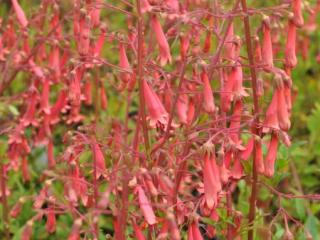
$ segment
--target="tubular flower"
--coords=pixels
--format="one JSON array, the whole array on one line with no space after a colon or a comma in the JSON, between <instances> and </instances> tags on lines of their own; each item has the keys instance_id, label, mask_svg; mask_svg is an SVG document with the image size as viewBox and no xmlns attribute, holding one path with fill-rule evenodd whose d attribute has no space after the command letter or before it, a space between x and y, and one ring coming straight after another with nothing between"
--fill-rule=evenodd
<instances>
[{"instance_id":1,"label":"tubular flower","mask_svg":"<svg viewBox=\"0 0 320 240\"><path fill-rule=\"evenodd\" d=\"M274 93L270 104L267 110L265 120L263 126L264 124L263 132L266 133L270 131L270 128L277 130L279 130L278 111L278 106L277 108L278 102L278 91L274 91Z\"/></svg>"},{"instance_id":2,"label":"tubular flower","mask_svg":"<svg viewBox=\"0 0 320 240\"><path fill-rule=\"evenodd\" d=\"M277 150L279 139L278 141L278 136L274 133L273 133L268 147L268 151L264 162L265 166L265 175L268 177L272 177L274 174L274 169L275 161L277 157Z\"/></svg>"},{"instance_id":3,"label":"tubular flower","mask_svg":"<svg viewBox=\"0 0 320 240\"><path fill-rule=\"evenodd\" d=\"M125 48L123 43L120 43L119 46L119 57L120 61L119 63L119 67L125 70L125 71L129 71L131 68L127 57ZM120 75L121 80L125 83L125 84L129 82L131 77L129 73L125 72L120 73Z\"/></svg>"},{"instance_id":4,"label":"tubular flower","mask_svg":"<svg viewBox=\"0 0 320 240\"><path fill-rule=\"evenodd\" d=\"M263 160L263 155L262 148L261 139L260 139L255 142L256 146L255 152L256 156L255 158L256 162L256 164L255 162L256 168L258 173L263 174L265 172L265 168Z\"/></svg>"},{"instance_id":5,"label":"tubular flower","mask_svg":"<svg viewBox=\"0 0 320 240\"><path fill-rule=\"evenodd\" d=\"M168 43L162 28L158 19L154 14L151 18L151 25L152 29L155 33L157 41L159 47L160 57L159 55L160 61L160 65L163 66L167 64L168 62L171 63L172 59L170 51L170 47Z\"/></svg>"},{"instance_id":6,"label":"tubular flower","mask_svg":"<svg viewBox=\"0 0 320 240\"><path fill-rule=\"evenodd\" d=\"M102 174L103 176L106 169L105 163L105 159L102 152L100 147L98 143L94 140L93 141L91 145L93 155L96 166L96 178L99 178Z\"/></svg>"},{"instance_id":7,"label":"tubular flower","mask_svg":"<svg viewBox=\"0 0 320 240\"><path fill-rule=\"evenodd\" d=\"M292 20L289 21L288 30L288 34L285 49L285 65L290 68L294 68L297 64L296 49L296 26Z\"/></svg>"},{"instance_id":8,"label":"tubular flower","mask_svg":"<svg viewBox=\"0 0 320 240\"><path fill-rule=\"evenodd\" d=\"M185 94L180 94L177 104L177 112L180 122L184 124L187 124L188 120L188 104L189 100L187 95Z\"/></svg>"},{"instance_id":9,"label":"tubular flower","mask_svg":"<svg viewBox=\"0 0 320 240\"><path fill-rule=\"evenodd\" d=\"M262 53L262 59L264 66L265 64L267 68L272 68L273 66L273 53L272 42L270 25L270 21L269 17L265 17L262 27L263 34Z\"/></svg>"},{"instance_id":10,"label":"tubular flower","mask_svg":"<svg viewBox=\"0 0 320 240\"><path fill-rule=\"evenodd\" d=\"M213 113L215 110L215 106L214 101L213 94L208 77L206 72L204 70L201 75L202 80L203 84L203 106L205 111L209 113Z\"/></svg>"},{"instance_id":11,"label":"tubular flower","mask_svg":"<svg viewBox=\"0 0 320 240\"><path fill-rule=\"evenodd\" d=\"M140 209L141 209L143 214L146 221L149 225L152 225L156 223L156 218L154 212L150 203L142 187L141 186L137 186L137 188L139 203Z\"/></svg>"},{"instance_id":12,"label":"tubular flower","mask_svg":"<svg viewBox=\"0 0 320 240\"><path fill-rule=\"evenodd\" d=\"M26 111L23 116L21 120L21 123L26 127L30 125L36 126L38 125L38 121L35 119L35 115L37 104L37 99L38 97L36 88L33 86L31 86L29 90L27 102L28 102Z\"/></svg>"},{"instance_id":13,"label":"tubular flower","mask_svg":"<svg viewBox=\"0 0 320 240\"><path fill-rule=\"evenodd\" d=\"M23 10L19 4L17 0L11 0L12 5L13 7L18 20L21 26L24 28L28 25L28 21Z\"/></svg>"},{"instance_id":14,"label":"tubular flower","mask_svg":"<svg viewBox=\"0 0 320 240\"><path fill-rule=\"evenodd\" d=\"M152 7L148 1L149 0L142 0L140 1L141 7L141 11L142 13L151 12L152 8Z\"/></svg>"},{"instance_id":15,"label":"tubular flower","mask_svg":"<svg viewBox=\"0 0 320 240\"><path fill-rule=\"evenodd\" d=\"M301 9L301 0L293 0L292 2L292 6L294 17L294 23L295 23L297 27L301 27L304 23L304 21Z\"/></svg>"},{"instance_id":16,"label":"tubular flower","mask_svg":"<svg viewBox=\"0 0 320 240\"><path fill-rule=\"evenodd\" d=\"M201 234L199 229L199 225L197 220L195 220L189 225L188 234L188 240L202 240L203 238Z\"/></svg>"},{"instance_id":17,"label":"tubular flower","mask_svg":"<svg viewBox=\"0 0 320 240\"><path fill-rule=\"evenodd\" d=\"M284 90L285 90L284 87L282 87L275 90L278 92L277 111L277 112L279 123L280 128L285 131L289 130L291 124L289 116L288 108L286 102Z\"/></svg>"},{"instance_id":18,"label":"tubular flower","mask_svg":"<svg viewBox=\"0 0 320 240\"><path fill-rule=\"evenodd\" d=\"M215 154L205 153L204 160L203 178L204 184L204 194L206 201L207 206L211 209L215 206L217 205L218 199L218 195L221 190L221 184L219 176L219 172L214 155Z\"/></svg>"},{"instance_id":19,"label":"tubular flower","mask_svg":"<svg viewBox=\"0 0 320 240\"><path fill-rule=\"evenodd\" d=\"M158 123L162 124L166 126L168 122L168 114L165 109L157 95L156 95L145 80L143 80L143 87L146 104L149 114L150 127L155 127Z\"/></svg>"}]
</instances>

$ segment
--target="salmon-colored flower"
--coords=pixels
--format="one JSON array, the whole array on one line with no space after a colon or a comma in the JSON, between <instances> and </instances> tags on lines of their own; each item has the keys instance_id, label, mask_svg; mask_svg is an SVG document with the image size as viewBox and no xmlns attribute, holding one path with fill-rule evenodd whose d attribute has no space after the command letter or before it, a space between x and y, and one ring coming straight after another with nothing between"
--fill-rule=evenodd
<instances>
[{"instance_id":1,"label":"salmon-colored flower","mask_svg":"<svg viewBox=\"0 0 320 240\"><path fill-rule=\"evenodd\" d=\"M277 108L277 112L279 123L280 128L285 131L287 131L290 127L291 123L290 121L289 114L286 102L284 90L284 87L281 87L276 90L278 94Z\"/></svg>"},{"instance_id":2,"label":"salmon-colored flower","mask_svg":"<svg viewBox=\"0 0 320 240\"><path fill-rule=\"evenodd\" d=\"M213 113L215 111L215 107L213 94L209 80L207 73L204 70L201 75L202 80L203 84L203 106L205 111L209 113Z\"/></svg>"},{"instance_id":3,"label":"salmon-colored flower","mask_svg":"<svg viewBox=\"0 0 320 240\"><path fill-rule=\"evenodd\" d=\"M151 18L151 26L156 36L157 41L159 48L160 55L159 57L160 61L160 65L163 66L167 64L168 62L171 63L172 59L170 51L170 47L168 43L162 28L160 23L158 19L154 14Z\"/></svg>"},{"instance_id":4,"label":"salmon-colored flower","mask_svg":"<svg viewBox=\"0 0 320 240\"><path fill-rule=\"evenodd\" d=\"M261 139L255 141L255 163L256 169L258 173L263 174L265 172L265 168L263 159L263 155L262 148Z\"/></svg>"},{"instance_id":5,"label":"salmon-colored flower","mask_svg":"<svg viewBox=\"0 0 320 240\"><path fill-rule=\"evenodd\" d=\"M33 86L31 86L28 92L27 101L27 107L26 111L21 119L21 123L26 127L30 125L37 126L38 126L38 122L35 117L36 109L38 102L38 96L36 88Z\"/></svg>"},{"instance_id":6,"label":"salmon-colored flower","mask_svg":"<svg viewBox=\"0 0 320 240\"><path fill-rule=\"evenodd\" d=\"M273 54L272 41L271 34L270 21L269 17L265 16L263 22L262 28L263 34L262 53L262 60L264 65L266 65L266 67L271 68L273 67Z\"/></svg>"},{"instance_id":7,"label":"salmon-colored flower","mask_svg":"<svg viewBox=\"0 0 320 240\"><path fill-rule=\"evenodd\" d=\"M263 131L265 133L270 131L270 128L277 130L281 128L279 128L278 113L278 90L274 91L272 99L267 110L265 119L263 125L264 126Z\"/></svg>"},{"instance_id":8,"label":"salmon-colored flower","mask_svg":"<svg viewBox=\"0 0 320 240\"><path fill-rule=\"evenodd\" d=\"M294 17L294 21L297 27L301 27L304 23L304 21L301 9L301 0L293 0L292 2L292 6Z\"/></svg>"},{"instance_id":9,"label":"salmon-colored flower","mask_svg":"<svg viewBox=\"0 0 320 240\"><path fill-rule=\"evenodd\" d=\"M21 240L30 240L32 235L33 229L33 221L31 220L29 220L25 226L21 234Z\"/></svg>"},{"instance_id":10,"label":"salmon-colored flower","mask_svg":"<svg viewBox=\"0 0 320 240\"><path fill-rule=\"evenodd\" d=\"M49 104L50 87L50 83L49 79L43 79L42 88L41 100L40 105L41 105L41 109L45 114L49 115L51 111L50 102Z\"/></svg>"},{"instance_id":11,"label":"salmon-colored flower","mask_svg":"<svg viewBox=\"0 0 320 240\"><path fill-rule=\"evenodd\" d=\"M102 175L104 175L106 168L105 163L105 159L100 147L98 143L94 140L93 139L91 146L92 151L94 160L96 165L96 178L98 178Z\"/></svg>"},{"instance_id":12,"label":"salmon-colored flower","mask_svg":"<svg viewBox=\"0 0 320 240\"><path fill-rule=\"evenodd\" d=\"M162 124L166 126L168 122L168 114L166 111L159 98L153 91L145 80L143 80L143 87L146 104L149 114L150 127L155 127L158 123Z\"/></svg>"},{"instance_id":13,"label":"salmon-colored flower","mask_svg":"<svg viewBox=\"0 0 320 240\"><path fill-rule=\"evenodd\" d=\"M241 156L240 154L242 160L248 160L251 155L251 154L253 150L254 142L254 138L252 138L254 137L250 138L246 146L245 145L245 149L241 152Z\"/></svg>"},{"instance_id":14,"label":"salmon-colored flower","mask_svg":"<svg viewBox=\"0 0 320 240\"><path fill-rule=\"evenodd\" d=\"M268 147L268 151L264 162L265 164L265 175L269 177L272 177L274 174L274 169L275 161L277 157L277 154L278 140L279 142L278 137L275 133L273 133Z\"/></svg>"},{"instance_id":15,"label":"salmon-colored flower","mask_svg":"<svg viewBox=\"0 0 320 240\"><path fill-rule=\"evenodd\" d=\"M139 204L141 210L147 223L150 225L152 225L156 223L156 218L152 207L143 189L139 184L137 187L137 188Z\"/></svg>"},{"instance_id":16,"label":"salmon-colored flower","mask_svg":"<svg viewBox=\"0 0 320 240\"><path fill-rule=\"evenodd\" d=\"M92 10L90 12L91 22L93 26L94 27L95 27L99 26L100 22L100 18L101 6L102 8L101 4L104 2L101 0L95 0L93 4L94 5Z\"/></svg>"},{"instance_id":17,"label":"salmon-colored flower","mask_svg":"<svg viewBox=\"0 0 320 240\"><path fill-rule=\"evenodd\" d=\"M26 26L27 28L28 22L28 21L25 14L23 10L19 4L17 0L11 0L12 5L13 7L18 20L21 26L25 28Z\"/></svg>"},{"instance_id":18,"label":"salmon-colored flower","mask_svg":"<svg viewBox=\"0 0 320 240\"><path fill-rule=\"evenodd\" d=\"M188 104L189 100L187 95L182 93L179 96L176 107L177 107L177 114L179 119L181 123L186 124L187 124L188 118Z\"/></svg>"},{"instance_id":19,"label":"salmon-colored flower","mask_svg":"<svg viewBox=\"0 0 320 240\"><path fill-rule=\"evenodd\" d=\"M211 209L215 206L217 205L218 199L218 195L221 190L221 183L220 179L219 172L214 155L214 152L213 154L207 153L205 153L204 160L203 176L204 186L204 195L206 200L207 206Z\"/></svg>"},{"instance_id":20,"label":"salmon-colored flower","mask_svg":"<svg viewBox=\"0 0 320 240\"><path fill-rule=\"evenodd\" d=\"M149 0L141 0L140 2L141 6L139 7L141 7L141 11L142 13L151 12L152 8L152 7L148 1Z\"/></svg>"},{"instance_id":21,"label":"salmon-colored flower","mask_svg":"<svg viewBox=\"0 0 320 240\"><path fill-rule=\"evenodd\" d=\"M199 229L198 219L197 221L196 219L189 225L188 234L188 240L202 240L203 238Z\"/></svg>"},{"instance_id":22,"label":"salmon-colored flower","mask_svg":"<svg viewBox=\"0 0 320 240\"><path fill-rule=\"evenodd\" d=\"M80 228L82 224L82 220L80 218L76 220L75 220L71 230L71 232L68 237L68 240L80 240Z\"/></svg>"},{"instance_id":23,"label":"salmon-colored flower","mask_svg":"<svg viewBox=\"0 0 320 240\"><path fill-rule=\"evenodd\" d=\"M129 69L131 69L127 56L124 44L120 42L119 45L119 59L120 59L119 63L119 67L123 69L125 71L132 71ZM130 77L130 73L126 72L121 72L120 75L120 77L124 84L126 84L130 81L131 75Z\"/></svg>"},{"instance_id":24,"label":"salmon-colored flower","mask_svg":"<svg viewBox=\"0 0 320 240\"><path fill-rule=\"evenodd\" d=\"M294 68L297 64L296 49L296 26L292 20L289 21L288 30L288 34L285 49L285 65L290 68Z\"/></svg>"},{"instance_id":25,"label":"salmon-colored flower","mask_svg":"<svg viewBox=\"0 0 320 240\"><path fill-rule=\"evenodd\" d=\"M46 213L47 220L46 223L46 229L48 233L52 233L56 231L56 218L54 210L52 207L49 207Z\"/></svg>"},{"instance_id":26,"label":"salmon-colored flower","mask_svg":"<svg viewBox=\"0 0 320 240\"><path fill-rule=\"evenodd\" d=\"M91 21L90 16L81 16L79 24L79 38L78 47L78 51L80 55L86 55L89 53L90 45L90 27Z\"/></svg>"}]
</instances>

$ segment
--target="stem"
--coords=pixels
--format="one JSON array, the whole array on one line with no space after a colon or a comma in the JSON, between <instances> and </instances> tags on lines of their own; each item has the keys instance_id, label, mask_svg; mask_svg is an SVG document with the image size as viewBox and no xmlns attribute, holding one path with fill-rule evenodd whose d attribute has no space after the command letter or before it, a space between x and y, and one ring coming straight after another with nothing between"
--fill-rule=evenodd
<instances>
[{"instance_id":1,"label":"stem","mask_svg":"<svg viewBox=\"0 0 320 240\"><path fill-rule=\"evenodd\" d=\"M4 165L2 161L0 161L0 168L1 173L0 174L1 190L2 210L3 226L4 230L5 239L10 239L10 235L8 225L9 227L8 209L6 193L6 181L5 170Z\"/></svg>"},{"instance_id":2,"label":"stem","mask_svg":"<svg viewBox=\"0 0 320 240\"><path fill-rule=\"evenodd\" d=\"M142 19L140 0L137 0L138 23L138 64L137 69L138 67L137 75L139 83L139 95L140 115L142 119L143 134L144 136L145 148L148 159L150 155L150 149L147 125L145 107L145 101L143 87L143 17Z\"/></svg>"},{"instance_id":3,"label":"stem","mask_svg":"<svg viewBox=\"0 0 320 240\"><path fill-rule=\"evenodd\" d=\"M250 71L252 84L253 98L254 106L253 110L254 114L254 118L252 131L254 135L259 134L258 123L259 125L259 115L260 111L259 106L259 101L257 93L257 79L254 58L253 49L251 41L250 25L248 12L246 0L241 0L242 9L245 14L243 21L244 21L245 34L247 50L248 55L249 63L252 67L250 67ZM250 202L250 206L248 218L249 231L248 232L248 240L253 240L254 235L254 231L253 226L254 225L255 213L257 194L257 188L258 174L256 168L256 147L257 143L255 140L253 151L253 156L252 179L251 191Z\"/></svg>"},{"instance_id":4,"label":"stem","mask_svg":"<svg viewBox=\"0 0 320 240\"><path fill-rule=\"evenodd\" d=\"M232 198L230 190L230 186L228 186L228 189L226 195L227 212L227 216L228 218L232 216ZM232 240L232 225L229 223L228 222L227 229L227 240Z\"/></svg>"}]
</instances>

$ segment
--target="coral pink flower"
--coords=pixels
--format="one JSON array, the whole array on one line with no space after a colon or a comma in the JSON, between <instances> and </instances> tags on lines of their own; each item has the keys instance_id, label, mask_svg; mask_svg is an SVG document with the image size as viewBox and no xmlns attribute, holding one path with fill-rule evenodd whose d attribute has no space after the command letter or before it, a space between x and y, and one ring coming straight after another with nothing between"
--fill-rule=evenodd
<instances>
[{"instance_id":1,"label":"coral pink flower","mask_svg":"<svg viewBox=\"0 0 320 240\"><path fill-rule=\"evenodd\" d=\"M235 63L240 65L238 66L233 67L229 76L230 80L229 81L233 82L233 94L236 99L240 98L243 96L248 96L243 87L243 76L242 67L240 66L241 62L237 62Z\"/></svg>"},{"instance_id":2,"label":"coral pink flower","mask_svg":"<svg viewBox=\"0 0 320 240\"><path fill-rule=\"evenodd\" d=\"M137 188L139 203L140 208L143 214L146 221L149 225L153 225L156 224L156 218L154 212L150 203L142 187L139 185Z\"/></svg>"},{"instance_id":3,"label":"coral pink flower","mask_svg":"<svg viewBox=\"0 0 320 240\"><path fill-rule=\"evenodd\" d=\"M13 7L18 20L21 26L25 28L28 25L28 21L23 10L19 4L17 0L11 0L11 2Z\"/></svg>"},{"instance_id":4,"label":"coral pink flower","mask_svg":"<svg viewBox=\"0 0 320 240\"><path fill-rule=\"evenodd\" d=\"M204 70L201 75L202 80L203 84L203 106L205 111L209 113L213 113L215 111L215 107L213 94L209 80L207 73Z\"/></svg>"},{"instance_id":5,"label":"coral pink flower","mask_svg":"<svg viewBox=\"0 0 320 240\"><path fill-rule=\"evenodd\" d=\"M128 60L124 44L120 42L119 45L119 60L120 58L119 67L121 68L125 71L130 71L131 68ZM130 74L130 73L125 72L121 72L120 75L121 80L125 83L127 83L129 82L131 77Z\"/></svg>"},{"instance_id":6,"label":"coral pink flower","mask_svg":"<svg viewBox=\"0 0 320 240\"><path fill-rule=\"evenodd\" d=\"M234 154L234 161L233 166L231 172L231 174L232 178L237 180L242 178L244 174L243 171L243 167L241 163L239 154Z\"/></svg>"},{"instance_id":7,"label":"coral pink flower","mask_svg":"<svg viewBox=\"0 0 320 240\"><path fill-rule=\"evenodd\" d=\"M232 22L229 29L228 30L225 43L224 44L224 53L226 58L231 60L235 59L235 55L234 36L234 26L233 22Z\"/></svg>"},{"instance_id":8,"label":"coral pink flower","mask_svg":"<svg viewBox=\"0 0 320 240\"><path fill-rule=\"evenodd\" d=\"M160 57L159 55L160 61L160 65L163 66L167 64L168 62L171 63L172 59L170 51L170 47L168 43L162 28L158 19L154 14L151 18L151 25L152 29L155 33L156 37L159 47Z\"/></svg>"},{"instance_id":9,"label":"coral pink flower","mask_svg":"<svg viewBox=\"0 0 320 240\"><path fill-rule=\"evenodd\" d=\"M178 100L176 107L177 107L177 114L181 123L183 124L187 124L188 120L188 104L189 100L187 95L185 94L180 94Z\"/></svg>"},{"instance_id":10,"label":"coral pink flower","mask_svg":"<svg viewBox=\"0 0 320 240\"><path fill-rule=\"evenodd\" d=\"M230 108L231 102L233 98L232 92L233 92L234 87L235 83L234 81L235 79L230 77L231 73L228 77L227 73L223 74L223 85L221 89L221 110L224 112L228 112Z\"/></svg>"},{"instance_id":11,"label":"coral pink flower","mask_svg":"<svg viewBox=\"0 0 320 240\"><path fill-rule=\"evenodd\" d=\"M49 100L50 90L50 84L49 79L43 79L42 90L41 100L40 105L41 105L41 109L45 114L49 115L51 111Z\"/></svg>"},{"instance_id":12,"label":"coral pink flower","mask_svg":"<svg viewBox=\"0 0 320 240\"><path fill-rule=\"evenodd\" d=\"M50 124L55 124L59 122L60 120L60 119L59 115L62 110L67 106L67 96L68 98L67 91L65 90L61 90L59 94L55 104L52 107L50 113L51 111L50 118Z\"/></svg>"},{"instance_id":13,"label":"coral pink flower","mask_svg":"<svg viewBox=\"0 0 320 240\"><path fill-rule=\"evenodd\" d=\"M188 240L202 240L203 238L201 234L199 229L199 225L197 220L193 221L189 226L188 233Z\"/></svg>"},{"instance_id":14,"label":"coral pink flower","mask_svg":"<svg viewBox=\"0 0 320 240\"><path fill-rule=\"evenodd\" d=\"M141 11L142 13L151 12L152 8L152 7L148 1L149 0L142 0L140 1L141 7Z\"/></svg>"},{"instance_id":15,"label":"coral pink flower","mask_svg":"<svg viewBox=\"0 0 320 240\"><path fill-rule=\"evenodd\" d=\"M35 118L35 114L37 106L37 99L38 97L36 88L33 86L31 86L28 93L27 104L28 102L26 111L21 119L21 123L26 127L30 125L37 126L38 124L37 120Z\"/></svg>"},{"instance_id":16,"label":"coral pink flower","mask_svg":"<svg viewBox=\"0 0 320 240\"><path fill-rule=\"evenodd\" d=\"M84 95L84 103L87 105L91 105L92 103L92 85L90 80L88 78L84 85L84 91L83 89Z\"/></svg>"},{"instance_id":17,"label":"coral pink flower","mask_svg":"<svg viewBox=\"0 0 320 240\"><path fill-rule=\"evenodd\" d=\"M204 186L204 194L206 201L207 206L211 209L215 206L217 205L218 199L218 194L221 190L221 184L220 180L218 167L217 167L215 158L213 154L205 153L204 160L203 176Z\"/></svg>"},{"instance_id":18,"label":"coral pink flower","mask_svg":"<svg viewBox=\"0 0 320 240\"><path fill-rule=\"evenodd\" d=\"M95 0L93 4L94 4L93 8L90 12L91 21L93 26L94 27L99 26L100 22L100 18L101 6L102 8L101 4L104 2L101 0Z\"/></svg>"},{"instance_id":19,"label":"coral pink flower","mask_svg":"<svg viewBox=\"0 0 320 240\"><path fill-rule=\"evenodd\" d=\"M251 154L253 150L254 142L254 138L252 138L254 137L250 138L245 148L241 153L241 155L240 155L242 160L248 160L251 155Z\"/></svg>"},{"instance_id":20,"label":"coral pink flower","mask_svg":"<svg viewBox=\"0 0 320 240\"><path fill-rule=\"evenodd\" d=\"M75 219L71 232L68 237L68 240L80 240L80 228L82 224L82 220L80 218L76 220Z\"/></svg>"},{"instance_id":21,"label":"coral pink flower","mask_svg":"<svg viewBox=\"0 0 320 240\"><path fill-rule=\"evenodd\" d=\"M304 21L301 9L301 0L293 0L292 3L292 7L294 15L294 21L297 27L301 27L304 23Z\"/></svg>"},{"instance_id":22,"label":"coral pink flower","mask_svg":"<svg viewBox=\"0 0 320 240\"><path fill-rule=\"evenodd\" d=\"M262 56L263 64L265 64L267 68L272 68L273 66L273 53L272 42L270 25L270 21L269 17L265 17L262 27L263 35L262 52Z\"/></svg>"},{"instance_id":23,"label":"coral pink flower","mask_svg":"<svg viewBox=\"0 0 320 240\"><path fill-rule=\"evenodd\" d=\"M70 87L73 91L69 91L69 99L72 105L75 106L80 106L81 100L81 86L80 84L82 76L82 72L80 69L76 69L71 72Z\"/></svg>"},{"instance_id":24,"label":"coral pink flower","mask_svg":"<svg viewBox=\"0 0 320 240\"><path fill-rule=\"evenodd\" d=\"M105 163L105 159L100 147L98 143L94 140L93 141L91 145L93 156L96 166L96 178L98 178L102 175L104 175L106 168Z\"/></svg>"},{"instance_id":25,"label":"coral pink flower","mask_svg":"<svg viewBox=\"0 0 320 240\"><path fill-rule=\"evenodd\" d=\"M173 11L178 12L179 10L179 4L178 0L165 0L166 6Z\"/></svg>"},{"instance_id":26,"label":"coral pink flower","mask_svg":"<svg viewBox=\"0 0 320 240\"><path fill-rule=\"evenodd\" d=\"M296 49L296 26L292 20L289 21L288 30L288 34L285 49L285 65L290 68L294 68L297 64Z\"/></svg>"},{"instance_id":27,"label":"coral pink flower","mask_svg":"<svg viewBox=\"0 0 320 240\"><path fill-rule=\"evenodd\" d=\"M80 20L79 38L78 47L78 51L80 55L86 55L89 53L90 41L90 18L88 17L82 16Z\"/></svg>"},{"instance_id":28,"label":"coral pink flower","mask_svg":"<svg viewBox=\"0 0 320 240\"><path fill-rule=\"evenodd\" d=\"M55 45L54 47L53 45L49 58L51 70L52 68L54 72L54 82L59 82L61 73L60 66L60 51L59 47Z\"/></svg>"},{"instance_id":29,"label":"coral pink flower","mask_svg":"<svg viewBox=\"0 0 320 240\"><path fill-rule=\"evenodd\" d=\"M95 57L99 57L101 54L102 49L105 41L106 35L106 29L102 28L100 29L101 33L96 43L95 44L93 51L93 56Z\"/></svg>"},{"instance_id":30,"label":"coral pink flower","mask_svg":"<svg viewBox=\"0 0 320 240\"><path fill-rule=\"evenodd\" d=\"M279 125L282 130L287 131L290 127L291 123L290 121L289 114L286 102L284 91L284 87L282 87L275 90L278 92L277 111L278 118L279 122Z\"/></svg>"},{"instance_id":31,"label":"coral pink flower","mask_svg":"<svg viewBox=\"0 0 320 240\"><path fill-rule=\"evenodd\" d=\"M25 226L21 234L21 240L30 240L32 235L33 229L33 221L31 220L29 220Z\"/></svg>"},{"instance_id":32,"label":"coral pink flower","mask_svg":"<svg viewBox=\"0 0 320 240\"><path fill-rule=\"evenodd\" d=\"M272 177L274 174L274 169L275 161L277 157L277 154L278 140L279 142L278 137L275 133L273 133L268 147L268 151L264 162L265 164L265 175L268 177Z\"/></svg>"},{"instance_id":33,"label":"coral pink flower","mask_svg":"<svg viewBox=\"0 0 320 240\"><path fill-rule=\"evenodd\" d=\"M47 217L46 228L48 233L52 233L56 231L56 217L54 212L54 208L53 210L51 206L47 211L46 216Z\"/></svg>"},{"instance_id":34,"label":"coral pink flower","mask_svg":"<svg viewBox=\"0 0 320 240\"><path fill-rule=\"evenodd\" d=\"M265 119L263 125L264 126L263 131L265 133L270 131L270 128L277 130L279 130L278 111L278 92L279 91L275 90L270 104L267 110Z\"/></svg>"},{"instance_id":35,"label":"coral pink flower","mask_svg":"<svg viewBox=\"0 0 320 240\"><path fill-rule=\"evenodd\" d=\"M187 35L185 36L181 36L180 39L180 53L181 59L186 59L188 52L190 44L190 40L188 36Z\"/></svg>"},{"instance_id":36,"label":"coral pink flower","mask_svg":"<svg viewBox=\"0 0 320 240\"><path fill-rule=\"evenodd\" d=\"M20 215L22 208L22 206L25 200L22 198L20 198L18 202L13 206L10 212L10 216L13 218L15 218Z\"/></svg>"},{"instance_id":37,"label":"coral pink flower","mask_svg":"<svg viewBox=\"0 0 320 240\"><path fill-rule=\"evenodd\" d=\"M158 123L162 124L166 126L168 122L168 114L165 109L157 95L156 95L145 80L143 80L143 87L146 104L149 114L150 125L151 127L155 127Z\"/></svg>"},{"instance_id":38,"label":"coral pink flower","mask_svg":"<svg viewBox=\"0 0 320 240\"><path fill-rule=\"evenodd\" d=\"M265 168L263 160L263 156L261 140L257 140L255 143L256 147L255 152L255 161L256 169L258 173L263 174L265 172Z\"/></svg>"}]
</instances>

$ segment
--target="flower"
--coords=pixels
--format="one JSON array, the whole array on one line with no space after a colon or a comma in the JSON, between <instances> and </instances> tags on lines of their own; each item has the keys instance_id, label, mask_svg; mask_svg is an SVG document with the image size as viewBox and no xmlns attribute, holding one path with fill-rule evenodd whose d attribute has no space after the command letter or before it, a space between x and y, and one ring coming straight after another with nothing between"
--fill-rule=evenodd
<instances>
[{"instance_id":1,"label":"flower","mask_svg":"<svg viewBox=\"0 0 320 240\"><path fill-rule=\"evenodd\" d=\"M157 17L154 14L151 18L151 25L152 29L155 33L159 48L160 54L159 59L160 57L160 65L163 66L167 64L168 62L171 63L172 59L170 51L170 48L166 38L159 21Z\"/></svg>"}]
</instances>

